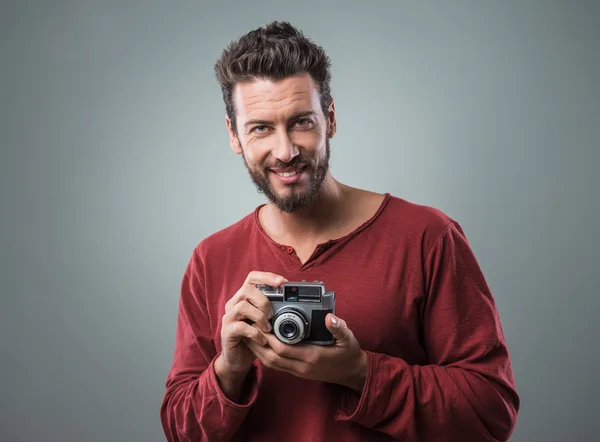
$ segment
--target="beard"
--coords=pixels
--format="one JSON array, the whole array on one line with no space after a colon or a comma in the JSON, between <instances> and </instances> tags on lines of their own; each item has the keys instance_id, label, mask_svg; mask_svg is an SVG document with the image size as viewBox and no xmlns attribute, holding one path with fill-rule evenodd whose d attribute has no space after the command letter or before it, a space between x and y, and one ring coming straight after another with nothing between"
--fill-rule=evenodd
<instances>
[{"instance_id":1,"label":"beard","mask_svg":"<svg viewBox=\"0 0 600 442\"><path fill-rule=\"evenodd\" d=\"M243 161L258 192L263 195L274 205L281 211L285 213L293 213L310 205L315 202L321 191L329 169L330 153L330 148L329 139L326 139L326 150L324 156L314 159L304 155L301 149L299 153L293 160L288 163L278 161L265 167L253 170L249 166L243 153L242 152ZM307 188L303 188L303 184L294 184L288 185L284 195L278 195L270 180L271 168L297 167L298 166L303 166L303 171L309 175L309 182Z\"/></svg>"}]
</instances>

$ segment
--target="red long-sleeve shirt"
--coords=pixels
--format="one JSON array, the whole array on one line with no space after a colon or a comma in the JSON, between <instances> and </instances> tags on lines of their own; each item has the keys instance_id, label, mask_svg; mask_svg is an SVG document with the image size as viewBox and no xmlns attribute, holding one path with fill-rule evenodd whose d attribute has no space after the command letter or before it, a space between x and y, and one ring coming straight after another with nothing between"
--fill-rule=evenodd
<instances>
[{"instance_id":1,"label":"red long-sleeve shirt","mask_svg":"<svg viewBox=\"0 0 600 442\"><path fill-rule=\"evenodd\" d=\"M515 426L520 400L515 388L510 359L494 299L460 225L441 211L387 195L377 213L353 233L321 245L304 265L289 246L273 242L258 222L258 209L235 224L208 237L196 246L183 278L173 364L168 377L161 412L162 424L168 441L345 441L462 442L507 441ZM257 360L249 374L243 399L238 404L228 399L220 389L212 364L220 351L220 329L226 303L252 270L275 272L292 281L323 281L327 289L335 291L337 315L345 320L368 357L368 371L362 395L339 385L306 380L266 368Z\"/></svg>"}]
</instances>

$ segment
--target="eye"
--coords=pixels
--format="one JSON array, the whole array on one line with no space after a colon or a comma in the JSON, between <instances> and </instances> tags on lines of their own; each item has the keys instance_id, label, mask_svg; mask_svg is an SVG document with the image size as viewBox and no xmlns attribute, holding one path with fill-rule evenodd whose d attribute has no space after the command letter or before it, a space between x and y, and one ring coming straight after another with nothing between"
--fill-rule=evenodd
<instances>
[{"instance_id":1,"label":"eye","mask_svg":"<svg viewBox=\"0 0 600 442\"><path fill-rule=\"evenodd\" d=\"M296 121L296 126L297 126L304 129L305 128L309 128L312 126L313 122L308 118L301 118Z\"/></svg>"},{"instance_id":2,"label":"eye","mask_svg":"<svg viewBox=\"0 0 600 442\"><path fill-rule=\"evenodd\" d=\"M266 126L257 126L253 128L252 127L252 132L254 132L260 134L265 134L268 129L268 127Z\"/></svg>"}]
</instances>

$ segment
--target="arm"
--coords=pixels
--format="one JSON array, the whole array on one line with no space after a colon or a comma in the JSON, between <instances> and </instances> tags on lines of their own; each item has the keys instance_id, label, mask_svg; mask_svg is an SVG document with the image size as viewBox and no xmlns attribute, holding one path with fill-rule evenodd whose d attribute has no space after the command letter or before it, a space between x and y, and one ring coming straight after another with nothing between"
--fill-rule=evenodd
<instances>
[{"instance_id":1,"label":"arm","mask_svg":"<svg viewBox=\"0 0 600 442\"><path fill-rule=\"evenodd\" d=\"M257 383L255 367L251 368L247 375L229 376L223 368L222 362L214 344L205 302L202 284L202 263L195 252L184 275L179 306L175 347L173 363L166 382L166 391L160 411L161 421L168 442L199 441L229 441L243 422L257 395Z\"/></svg>"},{"instance_id":2,"label":"arm","mask_svg":"<svg viewBox=\"0 0 600 442\"><path fill-rule=\"evenodd\" d=\"M342 421L351 421L389 434L405 442L430 441L458 442L467 441L507 441L514 430L520 403L515 388L511 364L500 321L492 296L474 256L460 227L455 222L446 228L429 253L423 269L428 284L426 304L423 308L422 335L431 364L422 366L410 365L401 359L367 351L367 373L362 393L348 392L336 419Z\"/></svg>"}]
</instances>

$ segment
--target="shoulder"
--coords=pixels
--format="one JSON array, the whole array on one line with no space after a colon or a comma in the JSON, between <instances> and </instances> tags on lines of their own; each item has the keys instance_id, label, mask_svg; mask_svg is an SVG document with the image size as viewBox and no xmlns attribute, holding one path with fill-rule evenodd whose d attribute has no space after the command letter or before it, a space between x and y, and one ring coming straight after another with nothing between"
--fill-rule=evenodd
<instances>
[{"instance_id":1,"label":"shoulder","mask_svg":"<svg viewBox=\"0 0 600 442\"><path fill-rule=\"evenodd\" d=\"M390 195L380 217L382 226L392 237L398 237L404 241L414 241L419 243L424 253L431 249L434 245L444 234L450 230L457 230L462 233L461 227L457 221L447 213L439 208L433 206L415 202L396 196Z\"/></svg>"},{"instance_id":2,"label":"shoulder","mask_svg":"<svg viewBox=\"0 0 600 442\"><path fill-rule=\"evenodd\" d=\"M451 225L456 223L456 220L439 208L428 205L418 203L392 195L390 195L383 212L387 221L396 225L401 225L412 231L428 231L434 233L440 233Z\"/></svg>"}]
</instances>

